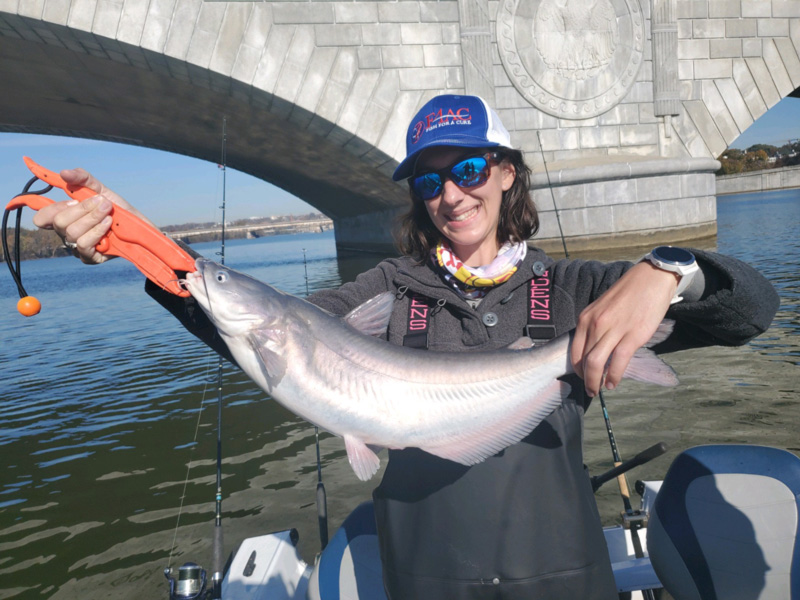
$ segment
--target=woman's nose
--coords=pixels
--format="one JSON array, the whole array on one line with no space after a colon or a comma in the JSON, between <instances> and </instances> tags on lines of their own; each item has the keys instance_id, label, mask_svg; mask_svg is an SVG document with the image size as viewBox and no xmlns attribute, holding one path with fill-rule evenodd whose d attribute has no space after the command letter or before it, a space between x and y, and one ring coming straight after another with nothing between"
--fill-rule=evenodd
<instances>
[{"instance_id":1,"label":"woman's nose","mask_svg":"<svg viewBox=\"0 0 800 600\"><path fill-rule=\"evenodd\" d=\"M463 190L459 187L451 180L449 178L444 180L442 195L442 201L449 203L459 202L464 196Z\"/></svg>"}]
</instances>

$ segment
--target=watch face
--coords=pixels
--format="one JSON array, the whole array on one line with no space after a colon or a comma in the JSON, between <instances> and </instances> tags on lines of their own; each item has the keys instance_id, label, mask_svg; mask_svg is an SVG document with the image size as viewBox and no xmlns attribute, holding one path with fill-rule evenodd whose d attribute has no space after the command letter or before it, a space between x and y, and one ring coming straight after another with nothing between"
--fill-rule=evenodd
<instances>
[{"instance_id":1,"label":"watch face","mask_svg":"<svg viewBox=\"0 0 800 600\"><path fill-rule=\"evenodd\" d=\"M695 258L692 253L682 248L667 246L661 246L652 250L651 254L657 259L666 263L681 265L688 265L695 262Z\"/></svg>"}]
</instances>

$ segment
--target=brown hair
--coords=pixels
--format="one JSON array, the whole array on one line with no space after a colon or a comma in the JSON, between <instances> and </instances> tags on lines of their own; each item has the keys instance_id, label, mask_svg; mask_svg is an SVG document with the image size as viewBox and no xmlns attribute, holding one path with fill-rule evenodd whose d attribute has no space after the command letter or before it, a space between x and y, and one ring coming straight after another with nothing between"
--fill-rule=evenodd
<instances>
[{"instance_id":1,"label":"brown hair","mask_svg":"<svg viewBox=\"0 0 800 600\"><path fill-rule=\"evenodd\" d=\"M515 178L509 190L503 192L497 232L497 241L500 246L508 241L515 242L525 241L539 230L539 218L530 194L530 170L524 160L523 154L519 150L504 148L490 148L486 151L498 151L502 156L502 160L511 164L515 171ZM410 190L411 207L400 219L399 226L396 232L396 244L402 253L423 262L443 236L431 220L424 202L418 198Z\"/></svg>"}]
</instances>

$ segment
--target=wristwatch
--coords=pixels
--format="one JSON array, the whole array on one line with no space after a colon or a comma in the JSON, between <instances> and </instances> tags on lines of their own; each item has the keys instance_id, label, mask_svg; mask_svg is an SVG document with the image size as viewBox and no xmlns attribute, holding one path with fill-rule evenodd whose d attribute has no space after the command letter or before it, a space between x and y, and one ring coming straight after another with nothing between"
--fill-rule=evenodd
<instances>
[{"instance_id":1,"label":"wristwatch","mask_svg":"<svg viewBox=\"0 0 800 600\"><path fill-rule=\"evenodd\" d=\"M681 294L688 288L699 268L694 255L690 252L682 248L667 246L660 246L655 248L642 259L650 262L656 267L662 270L674 273L680 277L680 280L674 296L671 301L672 305L682 300Z\"/></svg>"}]
</instances>

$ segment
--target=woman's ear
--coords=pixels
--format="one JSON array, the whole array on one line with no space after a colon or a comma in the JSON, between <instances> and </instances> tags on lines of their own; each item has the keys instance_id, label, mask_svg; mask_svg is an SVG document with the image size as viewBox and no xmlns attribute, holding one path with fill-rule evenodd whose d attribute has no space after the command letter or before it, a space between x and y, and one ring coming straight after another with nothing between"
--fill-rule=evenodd
<instances>
[{"instance_id":1,"label":"woman's ear","mask_svg":"<svg viewBox=\"0 0 800 600\"><path fill-rule=\"evenodd\" d=\"M501 186L503 191L508 191L513 184L516 177L516 171L514 166L511 162L507 161L503 161L500 165L502 173L502 184Z\"/></svg>"}]
</instances>

